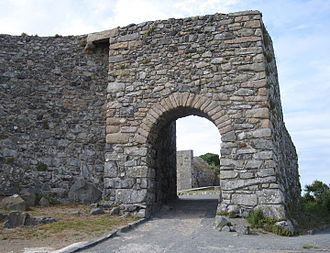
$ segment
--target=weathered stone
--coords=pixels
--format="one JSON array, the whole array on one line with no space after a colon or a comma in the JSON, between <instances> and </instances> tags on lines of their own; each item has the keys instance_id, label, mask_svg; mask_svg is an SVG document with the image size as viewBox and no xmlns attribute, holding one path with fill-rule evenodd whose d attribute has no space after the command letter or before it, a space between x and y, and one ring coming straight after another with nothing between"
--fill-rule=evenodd
<instances>
[{"instance_id":1,"label":"weathered stone","mask_svg":"<svg viewBox=\"0 0 330 253\"><path fill-rule=\"evenodd\" d=\"M25 225L27 218L28 220L30 216L28 213L16 212L11 212L8 216L7 220L5 222L3 227L7 229L11 229L17 227Z\"/></svg>"},{"instance_id":2,"label":"weathered stone","mask_svg":"<svg viewBox=\"0 0 330 253\"><path fill-rule=\"evenodd\" d=\"M117 207L112 208L110 212L110 215L119 215L120 211L120 207L117 206Z\"/></svg>"},{"instance_id":3,"label":"weathered stone","mask_svg":"<svg viewBox=\"0 0 330 253\"><path fill-rule=\"evenodd\" d=\"M72 185L68 194L69 199L72 201L84 204L98 201L101 197L102 194L100 190L95 187L95 185L89 182L82 178L76 178L74 184Z\"/></svg>"},{"instance_id":4,"label":"weathered stone","mask_svg":"<svg viewBox=\"0 0 330 253\"><path fill-rule=\"evenodd\" d=\"M256 206L257 204L257 195L255 194L234 194L233 193L232 198L233 203L246 206Z\"/></svg>"},{"instance_id":5,"label":"weathered stone","mask_svg":"<svg viewBox=\"0 0 330 253\"><path fill-rule=\"evenodd\" d=\"M0 222L1 222L7 219L8 215L9 214L5 213L0 212Z\"/></svg>"},{"instance_id":6,"label":"weathered stone","mask_svg":"<svg viewBox=\"0 0 330 253\"><path fill-rule=\"evenodd\" d=\"M125 88L125 83L112 82L108 84L107 88L107 92L109 93L113 93L124 90Z\"/></svg>"},{"instance_id":7,"label":"weathered stone","mask_svg":"<svg viewBox=\"0 0 330 253\"><path fill-rule=\"evenodd\" d=\"M90 214L93 215L99 215L104 214L104 210L101 208L93 208L92 210L91 208Z\"/></svg>"},{"instance_id":8,"label":"weathered stone","mask_svg":"<svg viewBox=\"0 0 330 253\"><path fill-rule=\"evenodd\" d=\"M40 207L41 206L45 206L44 207L50 206L50 204L47 198L43 197L42 197L39 202Z\"/></svg>"},{"instance_id":9,"label":"weathered stone","mask_svg":"<svg viewBox=\"0 0 330 253\"><path fill-rule=\"evenodd\" d=\"M221 229L225 226L229 224L230 224L230 223L226 217L217 215L215 217L215 228Z\"/></svg>"},{"instance_id":10,"label":"weathered stone","mask_svg":"<svg viewBox=\"0 0 330 253\"><path fill-rule=\"evenodd\" d=\"M280 221L275 223L274 225L277 226L281 227L283 229L292 232L290 233L294 233L295 231L294 227L291 221L289 220L285 220L287 221Z\"/></svg>"},{"instance_id":11,"label":"weathered stone","mask_svg":"<svg viewBox=\"0 0 330 253\"><path fill-rule=\"evenodd\" d=\"M147 190L143 189L138 191L139 190L123 189L118 189L120 190L116 190L116 201L119 203L125 203L129 204L133 203L137 203L145 201L147 193Z\"/></svg>"},{"instance_id":12,"label":"weathered stone","mask_svg":"<svg viewBox=\"0 0 330 253\"><path fill-rule=\"evenodd\" d=\"M116 177L118 174L118 168L115 162L109 161L107 162L105 162L104 169L104 177Z\"/></svg>"},{"instance_id":13,"label":"weathered stone","mask_svg":"<svg viewBox=\"0 0 330 253\"><path fill-rule=\"evenodd\" d=\"M255 109L247 110L246 115L247 117L262 118L269 118L269 109L267 108L259 108Z\"/></svg>"},{"instance_id":14,"label":"weathered stone","mask_svg":"<svg viewBox=\"0 0 330 253\"><path fill-rule=\"evenodd\" d=\"M18 195L16 194L9 197L4 198L1 203L4 209L9 210L25 211L27 208L26 202Z\"/></svg>"},{"instance_id":15,"label":"weathered stone","mask_svg":"<svg viewBox=\"0 0 330 253\"><path fill-rule=\"evenodd\" d=\"M107 134L106 137L106 142L110 144L117 144L124 143L128 142L129 138L129 134L125 133L115 133L113 134Z\"/></svg>"},{"instance_id":16,"label":"weathered stone","mask_svg":"<svg viewBox=\"0 0 330 253\"><path fill-rule=\"evenodd\" d=\"M30 191L27 189L25 189L20 192L20 195L22 199L23 199L28 207L31 207L36 205L36 193L31 190Z\"/></svg>"}]
</instances>

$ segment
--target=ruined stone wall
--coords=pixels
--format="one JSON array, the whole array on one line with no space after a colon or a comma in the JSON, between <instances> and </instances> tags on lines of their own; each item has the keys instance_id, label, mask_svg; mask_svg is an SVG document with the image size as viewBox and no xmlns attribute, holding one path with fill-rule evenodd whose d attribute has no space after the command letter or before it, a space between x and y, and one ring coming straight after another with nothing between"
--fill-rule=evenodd
<instances>
[{"instance_id":1,"label":"ruined stone wall","mask_svg":"<svg viewBox=\"0 0 330 253\"><path fill-rule=\"evenodd\" d=\"M187 189L206 186L219 185L219 180L217 176L208 164L202 158L193 156L193 150L182 150L177 152L176 156L177 158L177 163L176 167L177 173L177 189L178 191L182 190Z\"/></svg>"},{"instance_id":2,"label":"ruined stone wall","mask_svg":"<svg viewBox=\"0 0 330 253\"><path fill-rule=\"evenodd\" d=\"M194 179L196 186L196 187L213 186L218 186L219 184L219 177L206 161L199 157L194 157L193 160L193 165L195 173L194 174Z\"/></svg>"},{"instance_id":3,"label":"ruined stone wall","mask_svg":"<svg viewBox=\"0 0 330 253\"><path fill-rule=\"evenodd\" d=\"M193 171L193 150L180 150L182 151L177 151L177 156L176 154L177 160L177 166L176 164L177 172L177 189L178 191L195 187L193 184L193 175L192 177Z\"/></svg>"},{"instance_id":4,"label":"ruined stone wall","mask_svg":"<svg viewBox=\"0 0 330 253\"><path fill-rule=\"evenodd\" d=\"M3 194L13 194L27 187L43 194L52 194L65 201L69 189L76 177L84 177L103 189L104 204L123 204L128 211L147 216L165 202L175 197L176 187L176 170L175 120L189 115L197 115L208 119L216 125L221 135L221 193L218 211L242 214L261 207L267 216L278 218L289 217L299 206L296 200L300 190L295 149L283 122L275 60L270 38L267 34L258 11L248 11L235 13L148 22L87 35L87 52L83 50L85 37L41 37L0 35L0 124L0 189Z\"/></svg>"},{"instance_id":5,"label":"ruined stone wall","mask_svg":"<svg viewBox=\"0 0 330 253\"><path fill-rule=\"evenodd\" d=\"M277 69L272 41L266 29L263 29L263 44L266 66L267 82L269 86L268 92L270 113L270 122L269 122L272 132L272 139L274 155L273 158L275 165L274 167L277 179L278 185L280 191L276 194L274 190L269 190L264 192L265 200L265 204L274 202L283 203L286 207L286 216L290 216L290 218L297 218L300 211L300 204L301 188L298 171L298 159L295 147L284 123L281 103Z\"/></svg>"},{"instance_id":6,"label":"ruined stone wall","mask_svg":"<svg viewBox=\"0 0 330 253\"><path fill-rule=\"evenodd\" d=\"M76 177L84 177L96 184L99 188L103 189L103 174L105 143L105 109L108 50L108 45L100 45L93 54L88 54L83 50L85 43L86 36L71 37L56 37L18 36L0 35L0 173L0 193L6 195L17 193L28 188L40 194L48 194L62 200L67 199L68 190Z\"/></svg>"},{"instance_id":7,"label":"ruined stone wall","mask_svg":"<svg viewBox=\"0 0 330 253\"><path fill-rule=\"evenodd\" d=\"M108 99L107 110L107 143L112 145L112 149L106 153L106 164L116 164L116 173L104 180L131 180L132 184L128 187L117 186L105 187L106 195L116 203L138 203L149 209L155 204L167 200L163 198L160 202L156 195L158 183L167 178L157 178L158 162L167 150L161 149L157 143L166 141L160 133L177 119L189 115L197 115L207 118L217 126L221 135L221 202L218 207L218 212L231 212L242 214L261 207L267 216L278 218L287 217L289 210L284 202L292 201L292 194L288 193L287 185L291 182L298 182L296 160L289 164L288 153L292 154L292 142L284 129L280 109L276 113L272 111L271 96L278 105L280 101L279 92L273 93L279 87L272 77L276 70L276 66L268 70L269 61L268 48L264 39L265 28L261 20L261 13L256 11L246 12L148 22L112 30L110 38ZM279 179L277 173L286 175L290 178L288 182ZM281 150L283 146L291 147L288 151ZM281 141L275 138L276 134L280 134ZM273 126L272 120L277 121L278 126ZM144 180L150 183L146 185L140 184ZM279 160L284 161L282 170ZM124 191L125 199L121 197Z\"/></svg>"}]
</instances>

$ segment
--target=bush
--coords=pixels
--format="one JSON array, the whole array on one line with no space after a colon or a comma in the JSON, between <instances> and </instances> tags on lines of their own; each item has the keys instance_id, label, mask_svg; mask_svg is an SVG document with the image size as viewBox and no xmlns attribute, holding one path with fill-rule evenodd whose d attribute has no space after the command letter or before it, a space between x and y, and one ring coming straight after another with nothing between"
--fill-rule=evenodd
<instances>
[{"instance_id":1,"label":"bush","mask_svg":"<svg viewBox=\"0 0 330 253\"><path fill-rule=\"evenodd\" d=\"M302 207L305 212L316 215L323 218L330 219L330 190L329 186L320 181L316 180L310 185L305 185L305 190L306 192L302 198Z\"/></svg>"},{"instance_id":2,"label":"bush","mask_svg":"<svg viewBox=\"0 0 330 253\"><path fill-rule=\"evenodd\" d=\"M203 159L203 160L207 162L217 175L221 174L220 173L220 162L219 155L211 153L207 153L199 157Z\"/></svg>"}]
</instances>

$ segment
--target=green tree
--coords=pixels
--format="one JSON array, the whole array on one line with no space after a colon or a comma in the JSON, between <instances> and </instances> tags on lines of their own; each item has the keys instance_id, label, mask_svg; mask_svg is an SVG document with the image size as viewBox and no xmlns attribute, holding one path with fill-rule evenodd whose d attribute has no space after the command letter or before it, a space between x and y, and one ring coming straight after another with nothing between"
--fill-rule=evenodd
<instances>
[{"instance_id":1,"label":"green tree","mask_svg":"<svg viewBox=\"0 0 330 253\"><path fill-rule=\"evenodd\" d=\"M219 155L211 153L206 153L206 154L199 156L205 161L206 161L215 172L218 176L220 173L220 162Z\"/></svg>"},{"instance_id":2,"label":"green tree","mask_svg":"<svg viewBox=\"0 0 330 253\"><path fill-rule=\"evenodd\" d=\"M306 192L302 198L302 204L304 211L309 212L307 213L315 214L321 217L328 218L330 218L330 190L329 186L320 181L316 180L311 185L307 185L305 186L305 190Z\"/></svg>"}]
</instances>

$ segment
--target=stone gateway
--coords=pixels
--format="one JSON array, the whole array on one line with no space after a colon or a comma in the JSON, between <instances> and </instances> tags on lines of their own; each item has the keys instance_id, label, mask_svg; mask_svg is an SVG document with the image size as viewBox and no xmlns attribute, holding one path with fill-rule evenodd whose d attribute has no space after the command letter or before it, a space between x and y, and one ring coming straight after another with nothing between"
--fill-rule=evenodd
<instances>
[{"instance_id":1,"label":"stone gateway","mask_svg":"<svg viewBox=\"0 0 330 253\"><path fill-rule=\"evenodd\" d=\"M124 205L126 209L146 217L159 208L161 204L176 197L176 143L175 120L189 115L197 115L206 118L215 124L221 136L220 180L221 194L217 212L241 214L246 211L261 208L267 216L279 219L291 218L299 208L300 189L296 151L283 120L276 64L271 39L264 26L261 13L255 10L235 13L147 22L88 35L86 43L83 37L53 38L26 38L23 46L20 38L1 35L1 42L11 47L11 51L1 50L1 90L2 95L0 113L2 122L1 135L1 151L3 163L3 170L11 181L1 180L1 187L12 191L16 191L15 184L9 183L19 178L26 178L25 174L38 179L34 186L49 192L59 192L64 197L76 178L82 177L95 183L103 192L103 203ZM40 162L47 165L48 170L37 171ZM14 48L6 40L17 41L19 49ZM79 46L86 44L85 50L74 50ZM16 159L11 163L5 162L11 157ZM34 120L41 123L29 125ZM13 88L19 84L22 90ZM7 170L18 171L11 174ZM38 136L42 136L40 145ZM42 62L48 63L41 67ZM33 100L24 98L30 96Z\"/></svg>"}]
</instances>

